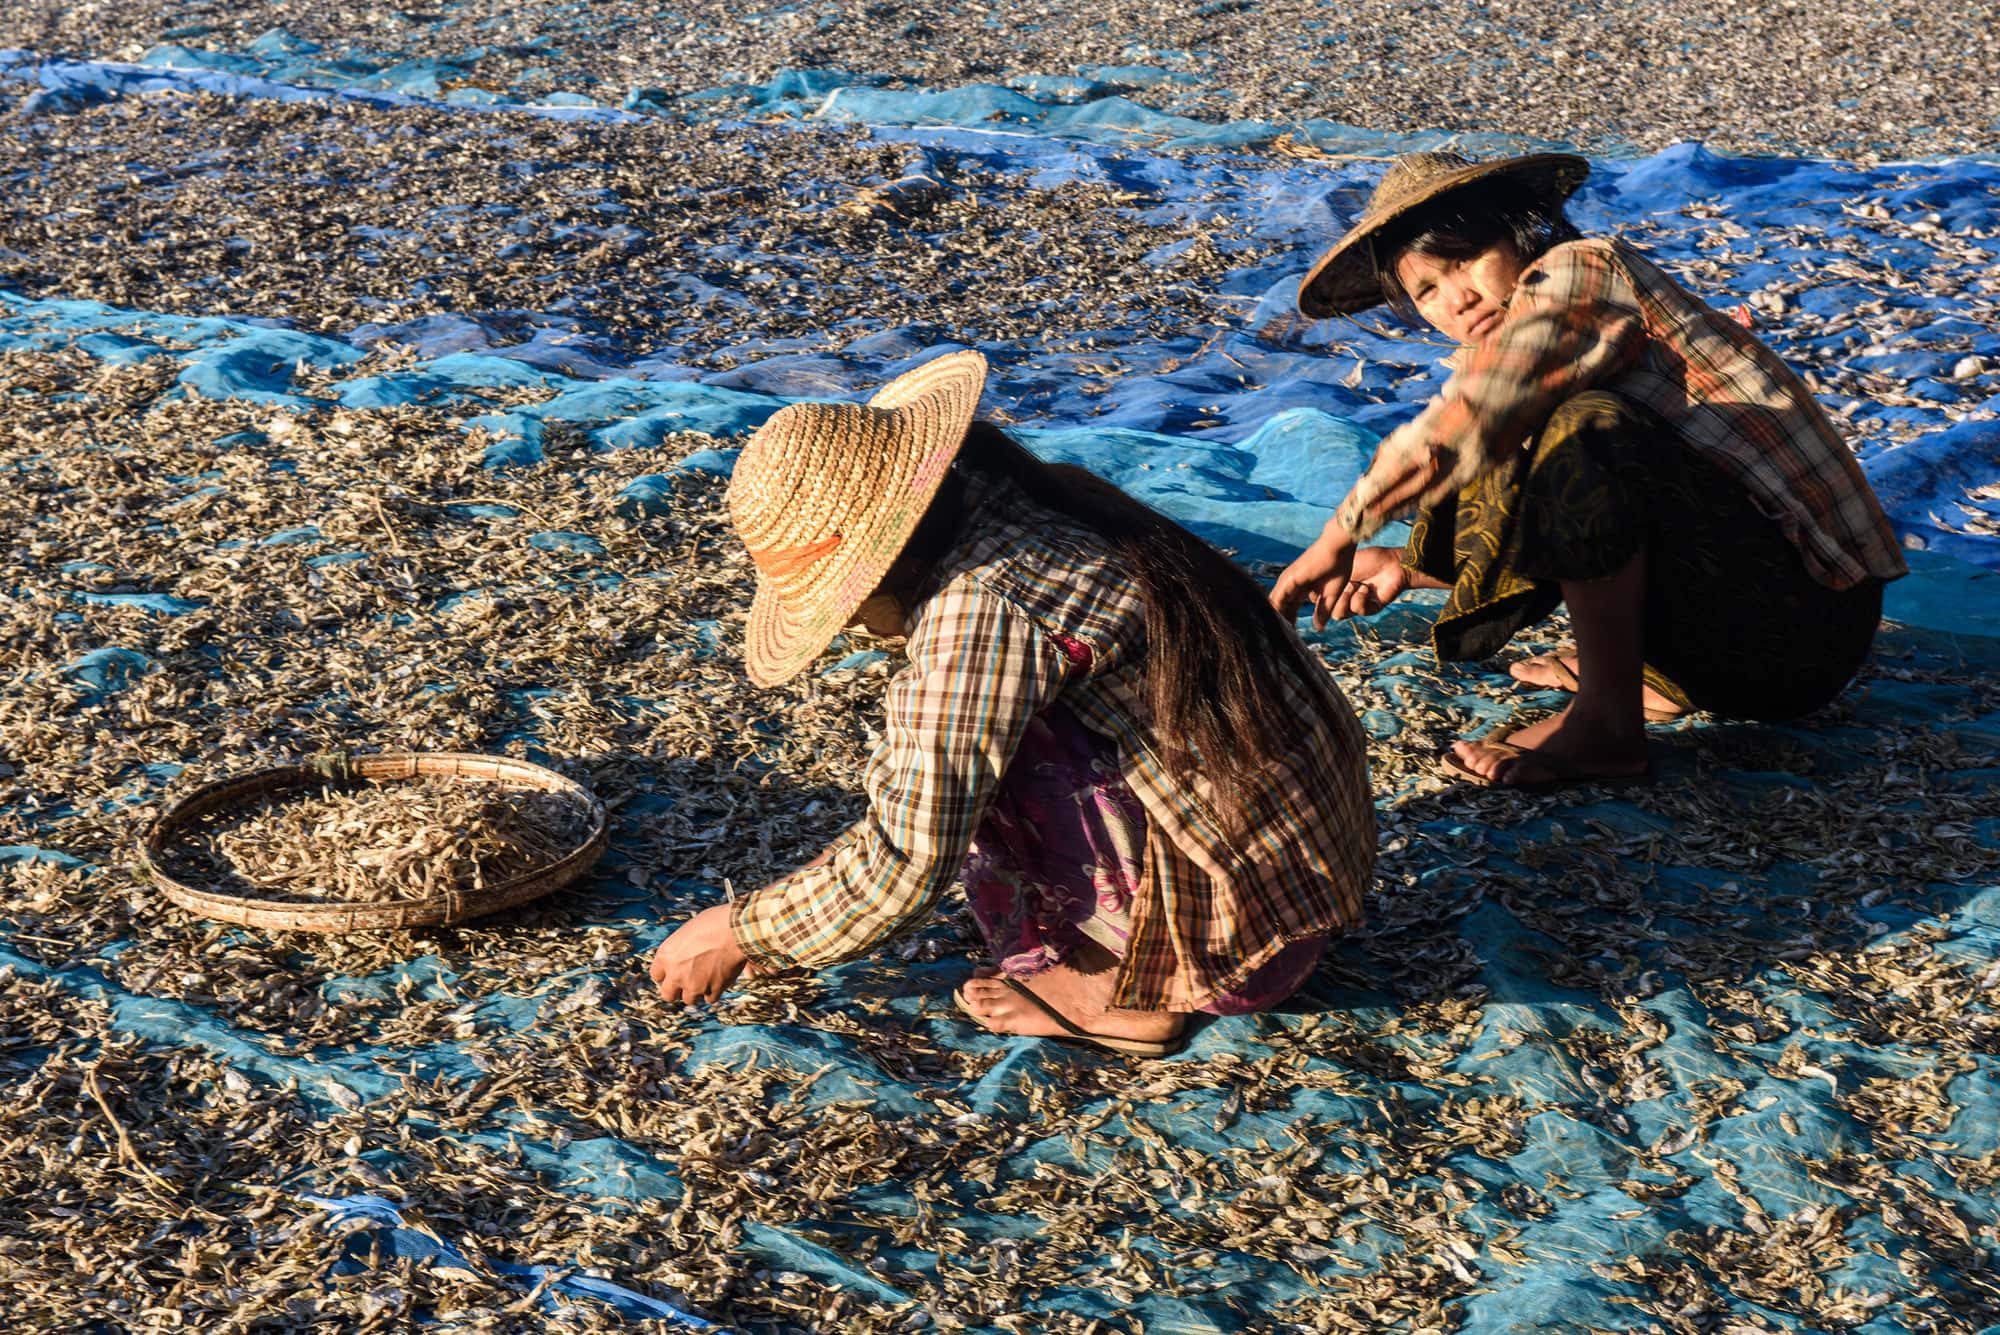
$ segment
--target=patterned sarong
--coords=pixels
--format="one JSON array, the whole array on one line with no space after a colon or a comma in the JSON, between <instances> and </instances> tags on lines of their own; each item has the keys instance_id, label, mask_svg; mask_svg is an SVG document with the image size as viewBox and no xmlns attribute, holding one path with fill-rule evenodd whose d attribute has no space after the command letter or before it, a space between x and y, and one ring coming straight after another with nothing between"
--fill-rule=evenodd
<instances>
[{"instance_id":1,"label":"patterned sarong","mask_svg":"<svg viewBox=\"0 0 2000 1335\"><path fill-rule=\"evenodd\" d=\"M1148 829L1144 809L1121 775L1116 744L1088 729L1059 703L1033 719L977 832L962 874L969 904L996 963L1009 977L1026 978L1064 960L1087 940L1122 958L1127 944L1132 904L1142 885ZM1311 974L1326 949L1328 937L1291 944L1251 975L1240 990L1219 995L1201 1010L1213 1014L1240 1014L1267 1009L1289 997Z\"/></svg>"}]
</instances>

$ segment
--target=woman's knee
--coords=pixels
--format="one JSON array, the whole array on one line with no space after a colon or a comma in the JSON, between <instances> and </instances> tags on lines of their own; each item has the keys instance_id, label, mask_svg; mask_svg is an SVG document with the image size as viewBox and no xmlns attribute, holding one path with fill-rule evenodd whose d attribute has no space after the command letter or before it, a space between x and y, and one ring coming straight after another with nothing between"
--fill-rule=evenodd
<instances>
[{"instance_id":1,"label":"woman's knee","mask_svg":"<svg viewBox=\"0 0 2000 1335\"><path fill-rule=\"evenodd\" d=\"M1649 513L1647 471L1659 445L1649 439L1653 429L1644 410L1614 393L1594 391L1574 396L1555 408L1531 447L1520 477L1520 553L1523 571L1541 579L1591 579L1610 574L1626 563L1645 544Z\"/></svg>"},{"instance_id":2,"label":"woman's knee","mask_svg":"<svg viewBox=\"0 0 2000 1335\"><path fill-rule=\"evenodd\" d=\"M1574 498L1581 494L1623 494L1643 489L1646 470L1658 460L1663 426L1647 411L1630 400L1609 391L1588 391L1565 400L1552 411L1529 449L1526 485L1531 494Z\"/></svg>"}]
</instances>

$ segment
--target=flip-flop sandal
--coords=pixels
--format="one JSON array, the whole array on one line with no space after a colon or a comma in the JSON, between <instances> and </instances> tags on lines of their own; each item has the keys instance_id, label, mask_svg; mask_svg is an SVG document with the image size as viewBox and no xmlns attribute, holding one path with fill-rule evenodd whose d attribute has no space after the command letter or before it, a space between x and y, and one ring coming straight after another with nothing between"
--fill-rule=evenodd
<instances>
[{"instance_id":1,"label":"flip-flop sandal","mask_svg":"<svg viewBox=\"0 0 2000 1335\"><path fill-rule=\"evenodd\" d=\"M1188 1041L1184 1033L1166 1041L1135 1040L1093 1033L1079 1027L1016 979L1000 975L1001 979L1016 993L1026 999L1064 1031L1061 1041L1072 1041L1121 1055L1140 1057L1164 1057L1180 1051ZM966 1000L961 989L955 989L953 995L956 1006L977 1024L981 1021Z\"/></svg>"},{"instance_id":2,"label":"flip-flop sandal","mask_svg":"<svg viewBox=\"0 0 2000 1335\"><path fill-rule=\"evenodd\" d=\"M1617 788L1649 785L1655 781L1650 761L1645 769L1631 775L1613 776L1596 775L1573 767L1553 756L1506 742L1503 737L1486 739L1487 744L1501 747L1511 752L1514 757L1542 767L1551 773L1552 778L1531 782L1515 782L1482 775L1465 765L1448 746L1439 754L1442 763L1463 778L1480 786L1509 789L1529 793L1542 793L1575 786L1592 785Z\"/></svg>"},{"instance_id":3,"label":"flip-flop sandal","mask_svg":"<svg viewBox=\"0 0 2000 1335\"><path fill-rule=\"evenodd\" d=\"M1545 662L1557 675L1558 679L1553 685L1530 682L1517 677L1513 678L1523 686L1542 689L1556 689L1574 695L1580 690L1580 678L1559 653L1532 656L1520 662ZM1686 716L1688 711L1676 709L1663 710L1641 707L1645 722L1660 724L1678 721Z\"/></svg>"}]
</instances>

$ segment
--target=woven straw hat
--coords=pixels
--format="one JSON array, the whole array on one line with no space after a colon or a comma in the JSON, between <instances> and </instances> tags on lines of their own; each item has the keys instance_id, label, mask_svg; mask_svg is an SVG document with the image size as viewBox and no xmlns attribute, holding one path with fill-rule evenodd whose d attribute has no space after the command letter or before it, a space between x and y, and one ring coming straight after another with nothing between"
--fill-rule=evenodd
<instances>
[{"instance_id":1,"label":"woven straw hat","mask_svg":"<svg viewBox=\"0 0 2000 1335\"><path fill-rule=\"evenodd\" d=\"M1458 188L1495 176L1511 176L1551 203L1566 200L1589 174L1588 160L1567 154L1538 154L1480 163L1453 152L1422 152L1399 156L1374 192L1363 215L1337 243L1316 262L1301 284L1297 301L1302 312L1315 318L1355 313L1385 300L1376 273L1372 239L1381 229L1412 210Z\"/></svg>"},{"instance_id":2,"label":"woven straw hat","mask_svg":"<svg viewBox=\"0 0 2000 1335\"><path fill-rule=\"evenodd\" d=\"M879 585L916 529L962 444L983 388L987 362L977 351L948 353L894 379L865 404L804 402L779 410L754 434L737 462L727 494L732 521L758 569L758 583L747 625L745 655L749 677L759 686L777 685L795 675L819 655Z\"/></svg>"}]
</instances>

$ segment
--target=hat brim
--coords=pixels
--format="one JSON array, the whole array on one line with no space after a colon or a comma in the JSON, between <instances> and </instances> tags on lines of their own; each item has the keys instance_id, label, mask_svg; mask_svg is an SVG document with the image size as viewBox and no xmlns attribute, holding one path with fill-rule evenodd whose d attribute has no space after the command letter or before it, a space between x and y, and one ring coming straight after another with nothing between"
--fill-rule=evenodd
<instances>
[{"instance_id":1,"label":"hat brim","mask_svg":"<svg viewBox=\"0 0 2000 1335\"><path fill-rule=\"evenodd\" d=\"M899 430L870 506L857 516L817 583L829 591L805 607L788 606L773 583L760 574L745 629L745 665L752 682L761 687L782 684L811 664L851 620L901 554L943 482L975 416L987 369L983 355L964 349L941 356L894 379L868 401L868 407L897 411Z\"/></svg>"},{"instance_id":2,"label":"hat brim","mask_svg":"<svg viewBox=\"0 0 2000 1335\"><path fill-rule=\"evenodd\" d=\"M1591 170L1587 159L1567 154L1539 154L1479 163L1438 176L1388 209L1366 214L1313 265L1299 286L1297 307L1309 317L1320 318L1356 313L1384 302L1385 296L1375 268L1375 256L1369 242L1386 226L1453 191L1490 177L1511 176L1551 203L1562 203L1578 188Z\"/></svg>"}]
</instances>

